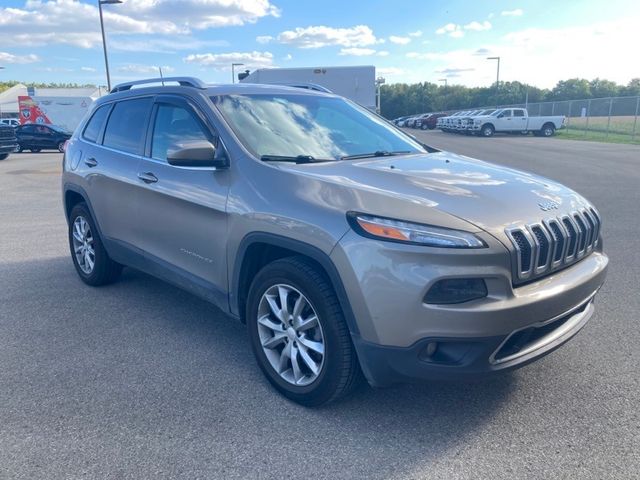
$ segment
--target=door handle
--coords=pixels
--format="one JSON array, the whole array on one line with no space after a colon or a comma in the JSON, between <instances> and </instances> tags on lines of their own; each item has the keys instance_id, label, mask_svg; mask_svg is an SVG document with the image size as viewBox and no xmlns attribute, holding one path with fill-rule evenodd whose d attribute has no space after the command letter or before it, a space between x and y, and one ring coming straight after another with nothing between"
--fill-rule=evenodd
<instances>
[{"instance_id":1,"label":"door handle","mask_svg":"<svg viewBox=\"0 0 640 480\"><path fill-rule=\"evenodd\" d=\"M92 158L86 158L84 161L84 162L88 167L92 168L97 166L98 164L98 163L95 158L91 157Z\"/></svg>"},{"instance_id":2,"label":"door handle","mask_svg":"<svg viewBox=\"0 0 640 480\"><path fill-rule=\"evenodd\" d=\"M159 180L158 179L153 173L149 172L140 172L142 173L138 173L138 178L144 182L148 184L155 183Z\"/></svg>"}]
</instances>

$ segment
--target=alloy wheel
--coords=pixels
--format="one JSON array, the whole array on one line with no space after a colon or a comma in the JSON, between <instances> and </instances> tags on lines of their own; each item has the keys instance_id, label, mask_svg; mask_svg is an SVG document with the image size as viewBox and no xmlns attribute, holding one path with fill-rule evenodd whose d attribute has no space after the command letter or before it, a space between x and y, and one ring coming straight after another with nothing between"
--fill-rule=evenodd
<instances>
[{"instance_id":1,"label":"alloy wheel","mask_svg":"<svg viewBox=\"0 0 640 480\"><path fill-rule=\"evenodd\" d=\"M88 221L82 216L77 216L74 221L73 226L73 245L75 257L78 265L84 274L90 275L94 269L95 263L94 239Z\"/></svg>"},{"instance_id":2,"label":"alloy wheel","mask_svg":"<svg viewBox=\"0 0 640 480\"><path fill-rule=\"evenodd\" d=\"M310 302L302 293L290 285L280 284L269 287L262 296L258 308L257 319L259 340L265 355L271 366L286 382L298 386L307 386L318 378L324 365L325 351L325 343L323 331L317 314Z\"/></svg>"}]
</instances>

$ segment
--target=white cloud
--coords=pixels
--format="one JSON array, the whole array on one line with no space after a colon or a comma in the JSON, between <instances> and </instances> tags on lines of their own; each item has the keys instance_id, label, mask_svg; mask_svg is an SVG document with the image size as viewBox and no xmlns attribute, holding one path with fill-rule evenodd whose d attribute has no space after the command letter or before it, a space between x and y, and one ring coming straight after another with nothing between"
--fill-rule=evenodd
<instances>
[{"instance_id":1,"label":"white cloud","mask_svg":"<svg viewBox=\"0 0 640 480\"><path fill-rule=\"evenodd\" d=\"M477 21L473 21L468 24L464 25L464 30L481 31L488 30L492 28L492 24L488 21L479 22Z\"/></svg>"},{"instance_id":2,"label":"white cloud","mask_svg":"<svg viewBox=\"0 0 640 480\"><path fill-rule=\"evenodd\" d=\"M242 63L248 68L261 68L273 66L273 55L269 52L262 52L255 51L251 52L236 52L216 54L211 53L199 54L192 54L183 58L183 62L198 64L203 66L226 70L231 68L231 63Z\"/></svg>"},{"instance_id":3,"label":"white cloud","mask_svg":"<svg viewBox=\"0 0 640 480\"><path fill-rule=\"evenodd\" d=\"M81 69L79 70L86 72L92 72L92 73L97 71L96 68L92 67L83 66L79 68Z\"/></svg>"},{"instance_id":4,"label":"white cloud","mask_svg":"<svg viewBox=\"0 0 640 480\"><path fill-rule=\"evenodd\" d=\"M503 11L501 12L501 16L522 16L524 12L523 11L523 10L518 8L518 9L511 10L507 11Z\"/></svg>"},{"instance_id":5,"label":"white cloud","mask_svg":"<svg viewBox=\"0 0 640 480\"><path fill-rule=\"evenodd\" d=\"M293 30L281 32L276 38L280 43L293 45L302 48L319 48L327 46L358 47L363 47L379 43L370 27L363 25L359 25L348 28L336 28L324 26L311 26L304 28L298 27Z\"/></svg>"},{"instance_id":6,"label":"white cloud","mask_svg":"<svg viewBox=\"0 0 640 480\"><path fill-rule=\"evenodd\" d=\"M344 56L348 55L351 56L370 56L374 55L379 56L388 56L390 52L386 51L378 51L374 49L370 48L363 48L353 47L351 48L342 48L339 53L339 55Z\"/></svg>"},{"instance_id":7,"label":"white cloud","mask_svg":"<svg viewBox=\"0 0 640 480\"><path fill-rule=\"evenodd\" d=\"M464 32L459 24L449 23L436 30L435 34L441 35L446 34L451 37L456 38L460 38L464 36Z\"/></svg>"},{"instance_id":8,"label":"white cloud","mask_svg":"<svg viewBox=\"0 0 640 480\"><path fill-rule=\"evenodd\" d=\"M283 56L283 60L288 61L292 60L293 58L291 54L287 54L284 58Z\"/></svg>"},{"instance_id":9,"label":"white cloud","mask_svg":"<svg viewBox=\"0 0 640 480\"><path fill-rule=\"evenodd\" d=\"M16 55L6 52L0 52L0 63L9 64L21 64L34 63L40 61L40 59L37 55L33 54L21 55Z\"/></svg>"},{"instance_id":10,"label":"white cloud","mask_svg":"<svg viewBox=\"0 0 640 480\"><path fill-rule=\"evenodd\" d=\"M430 52L413 51L406 54L406 58L415 61L414 67L408 69L404 80L411 82L429 80L434 81L441 75L438 71L457 76L456 83L472 86L490 85L495 81L496 61L487 61L486 56L501 56L500 79L506 81L519 81L550 89L560 80L577 77L588 78L603 77L624 84L637 75L637 65L633 62L620 62L620 56L610 54L637 33L637 20L631 17L623 20L553 29L526 29L510 33L489 44L478 44L472 48ZM558 38L581 38L580 46L574 43L558 42Z\"/></svg>"},{"instance_id":11,"label":"white cloud","mask_svg":"<svg viewBox=\"0 0 640 480\"><path fill-rule=\"evenodd\" d=\"M395 76L404 74L406 72L402 69L397 67L383 67L379 68L376 68L376 74L378 75L391 76Z\"/></svg>"},{"instance_id":12,"label":"white cloud","mask_svg":"<svg viewBox=\"0 0 640 480\"><path fill-rule=\"evenodd\" d=\"M162 68L163 74L174 72L175 70L173 67L167 66L145 65L141 64L130 64L126 65L123 65L117 68L118 72L126 73L147 74L159 74L159 68Z\"/></svg>"},{"instance_id":13,"label":"white cloud","mask_svg":"<svg viewBox=\"0 0 640 480\"><path fill-rule=\"evenodd\" d=\"M420 30L416 30L418 31L410 32L409 31L408 36L413 37L421 37L423 34L424 33Z\"/></svg>"},{"instance_id":14,"label":"white cloud","mask_svg":"<svg viewBox=\"0 0 640 480\"><path fill-rule=\"evenodd\" d=\"M281 12L267 0L130 0L120 5L107 5L103 8L105 25L110 37L124 34L147 35L186 35L193 30L229 26L235 26L257 22L260 18L268 16L278 17ZM3 45L28 46L40 46L54 44L66 44L84 48L90 48L99 45L101 41L98 25L98 10L95 4L82 3L76 0L26 0L23 8L5 7L0 9L0 28L3 33Z\"/></svg>"},{"instance_id":15,"label":"white cloud","mask_svg":"<svg viewBox=\"0 0 640 480\"><path fill-rule=\"evenodd\" d=\"M108 41L109 48L114 50L134 52L176 53L177 51L188 50L194 50L213 47L227 47L231 44L225 40L199 40L189 36L180 36L178 42L175 37L150 37L146 36L143 38L127 35L125 36L118 36Z\"/></svg>"},{"instance_id":16,"label":"white cloud","mask_svg":"<svg viewBox=\"0 0 640 480\"><path fill-rule=\"evenodd\" d=\"M400 45L405 45L411 42L411 38L410 37L406 37L396 36L393 35L389 37L389 41L392 43Z\"/></svg>"},{"instance_id":17,"label":"white cloud","mask_svg":"<svg viewBox=\"0 0 640 480\"><path fill-rule=\"evenodd\" d=\"M264 35L262 36L258 36L256 37L256 41L261 44L265 44L270 42L275 39L274 38L274 37L268 35Z\"/></svg>"}]
</instances>

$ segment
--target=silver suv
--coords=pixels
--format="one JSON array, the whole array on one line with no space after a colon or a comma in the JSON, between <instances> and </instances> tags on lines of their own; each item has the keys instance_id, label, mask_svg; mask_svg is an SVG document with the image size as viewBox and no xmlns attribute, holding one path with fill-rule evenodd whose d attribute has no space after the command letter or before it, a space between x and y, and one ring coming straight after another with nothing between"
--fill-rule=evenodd
<instances>
[{"instance_id":1,"label":"silver suv","mask_svg":"<svg viewBox=\"0 0 640 480\"><path fill-rule=\"evenodd\" d=\"M192 78L141 81L120 85L98 101L70 139L64 156L63 193L71 256L81 280L95 286L114 281L124 265L145 271L204 297L228 315L246 323L252 349L265 376L282 394L304 405L320 405L350 392L362 376L375 387L408 380L482 374L521 366L552 351L575 335L592 316L594 296L604 282L608 261L602 250L601 219L595 208L579 194L551 180L426 147L376 115L340 97L306 89L250 84L211 86Z\"/></svg>"}]
</instances>

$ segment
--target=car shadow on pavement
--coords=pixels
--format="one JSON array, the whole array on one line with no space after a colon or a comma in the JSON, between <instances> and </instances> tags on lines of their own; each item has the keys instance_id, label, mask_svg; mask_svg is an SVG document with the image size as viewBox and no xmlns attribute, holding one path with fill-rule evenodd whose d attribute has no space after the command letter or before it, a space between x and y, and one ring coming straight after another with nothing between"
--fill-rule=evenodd
<instances>
[{"instance_id":1,"label":"car shadow on pavement","mask_svg":"<svg viewBox=\"0 0 640 480\"><path fill-rule=\"evenodd\" d=\"M123 477L145 478L153 472L191 476L237 478L290 478L314 472L314 478L409 478L450 451L460 449L497 414L517 386L517 374L507 374L479 381L460 383L435 382L374 389L364 385L349 398L319 409L306 409L281 397L264 379L252 357L244 325L225 316L210 304L177 288L131 269L125 269L120 282L100 288L87 287L78 279L68 256L33 261L0 263L0 365L0 463L9 472L34 477L53 477L58 471L70 476L106 477L119 471Z\"/></svg>"}]
</instances>

